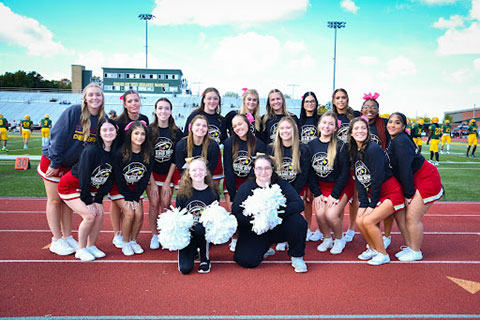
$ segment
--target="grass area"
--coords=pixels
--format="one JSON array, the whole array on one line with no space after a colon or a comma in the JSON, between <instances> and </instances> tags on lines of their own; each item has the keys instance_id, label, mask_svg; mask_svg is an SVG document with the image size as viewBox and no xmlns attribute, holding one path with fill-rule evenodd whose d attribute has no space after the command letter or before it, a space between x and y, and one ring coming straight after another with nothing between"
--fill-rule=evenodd
<instances>
[{"instance_id":1,"label":"grass area","mask_svg":"<svg viewBox=\"0 0 480 320\"><path fill-rule=\"evenodd\" d=\"M440 154L440 160L441 164L438 168L442 179L442 183L446 192L446 196L441 200L454 201L480 201L479 191L480 189L480 158L466 158L465 154L467 146L465 142L452 142L451 150L451 154ZM46 197L42 179L36 172L36 167L39 161L31 161L31 170L14 170L14 160L0 160L0 197ZM23 141L19 134L9 135L8 147L9 152L0 152L0 154L19 155L41 155L41 138L39 133L34 133L30 141L28 150L23 150ZM428 146L423 145L423 154L427 160L429 158ZM480 150L477 155L480 157Z\"/></svg>"}]
</instances>

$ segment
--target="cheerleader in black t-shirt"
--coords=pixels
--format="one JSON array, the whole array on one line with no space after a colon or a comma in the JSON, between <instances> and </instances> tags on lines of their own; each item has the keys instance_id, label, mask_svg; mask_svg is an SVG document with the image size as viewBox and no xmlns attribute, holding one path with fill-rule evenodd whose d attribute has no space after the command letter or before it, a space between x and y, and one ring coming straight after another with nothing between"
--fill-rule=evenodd
<instances>
[{"instance_id":1,"label":"cheerleader in black t-shirt","mask_svg":"<svg viewBox=\"0 0 480 320\"><path fill-rule=\"evenodd\" d=\"M225 117L225 123L226 131L228 136L233 136L232 120L235 115L240 114L245 115L249 112L252 116L254 120L250 122L249 126L254 136L258 137L260 133L261 129L260 104L259 95L256 89L248 89L244 94L241 108L237 111L233 110L228 113Z\"/></svg>"},{"instance_id":2,"label":"cheerleader in black t-shirt","mask_svg":"<svg viewBox=\"0 0 480 320\"><path fill-rule=\"evenodd\" d=\"M299 130L300 140L303 144L307 144L311 141L317 139L318 135L318 123L319 119L318 110L318 101L315 94L312 92L306 92L302 98L302 105L300 113L299 126ZM311 231L312 206L314 197L310 189L307 184L301 194L303 197L305 207L304 214L306 220L309 226L306 239L308 241L317 241L321 239L323 235L318 229L315 231Z\"/></svg>"},{"instance_id":3,"label":"cheerleader in black t-shirt","mask_svg":"<svg viewBox=\"0 0 480 320\"><path fill-rule=\"evenodd\" d=\"M390 136L386 128L387 120L379 116L379 104L377 100L376 100L379 96L378 92L374 94L368 93L370 94L365 94L363 98L364 100L361 110L361 114L367 118L370 129L371 137L372 140L381 146L383 150L385 150L390 141ZM391 242L391 232L394 218L393 215L388 217L384 221L384 234L383 239L386 250Z\"/></svg>"},{"instance_id":4,"label":"cheerleader in black t-shirt","mask_svg":"<svg viewBox=\"0 0 480 320\"><path fill-rule=\"evenodd\" d=\"M347 91L343 87L335 90L332 96L332 110L337 116L338 120L340 120L340 125L337 134L338 138L345 143L348 143L348 134L349 124L352 119L361 115L358 111L354 111L349 105L349 99ZM355 225L356 216L358 209L358 197L357 192L354 188L354 196L352 201L349 206L349 226L347 231L344 236L346 242L349 242L353 240L355 233L354 229Z\"/></svg>"},{"instance_id":5,"label":"cheerleader in black t-shirt","mask_svg":"<svg viewBox=\"0 0 480 320\"><path fill-rule=\"evenodd\" d=\"M204 208L215 201L219 201L218 189L212 181L211 175L207 169L204 158L197 158L192 160L188 163L187 168L183 173L176 199L176 207L185 209L194 216L194 224L191 230L191 241L187 247L179 251L178 258L178 269L183 274L189 274L193 269L195 257L199 249L200 257L200 264L198 270L199 273L206 273L210 272L209 244L205 238L205 228L199 220Z\"/></svg>"},{"instance_id":6,"label":"cheerleader in black t-shirt","mask_svg":"<svg viewBox=\"0 0 480 320\"><path fill-rule=\"evenodd\" d=\"M298 119L296 115L292 114L287 111L286 103L282 92L277 89L274 89L269 92L267 101L266 106L266 113L262 117L262 131L260 136L264 143L267 145L274 141L277 129L277 125L281 118L288 115L292 117L298 125Z\"/></svg>"},{"instance_id":7,"label":"cheerleader in black t-shirt","mask_svg":"<svg viewBox=\"0 0 480 320\"><path fill-rule=\"evenodd\" d=\"M273 143L267 146L270 155L274 157L276 172L280 178L290 183L295 190L299 195L306 184L309 171L309 166L310 152L308 146L300 142L299 139L297 124L293 118L286 116L279 121L275 139ZM277 244L276 250L283 251L286 249L286 242Z\"/></svg>"},{"instance_id":8,"label":"cheerleader in black t-shirt","mask_svg":"<svg viewBox=\"0 0 480 320\"><path fill-rule=\"evenodd\" d=\"M393 175L386 155L379 145L371 140L368 124L365 119L358 117L351 121L349 129L349 158L354 170L358 196L360 202L359 209L356 220L357 225L362 235L369 245L368 249L357 257L361 260L369 260L367 264L374 265L381 265L390 261L389 256L385 249L380 228L378 223L396 212L405 209L404 201L402 189L398 181Z\"/></svg>"},{"instance_id":9,"label":"cheerleader in black t-shirt","mask_svg":"<svg viewBox=\"0 0 480 320\"><path fill-rule=\"evenodd\" d=\"M149 220L152 233L152 238L150 244L150 249L159 249L157 225L158 214L170 206L173 188L172 185L174 175L176 171L175 158L175 147L177 143L183 136L183 132L176 126L175 121L172 115L172 103L166 98L159 98L155 104L155 120L150 126L154 156L154 164L149 186L147 188L147 192L149 199Z\"/></svg>"},{"instance_id":10,"label":"cheerleader in black t-shirt","mask_svg":"<svg viewBox=\"0 0 480 320\"><path fill-rule=\"evenodd\" d=\"M125 127L130 123L137 120L145 122L148 127L149 121L147 116L140 113L141 105L141 100L137 91L133 90L127 90L120 98L123 104L123 113L116 119L119 129L119 134L117 139L119 147L123 145L125 133ZM122 218L122 213L116 202L113 200L110 209L110 216L114 234L112 242L117 248L121 248L123 244L121 232Z\"/></svg>"},{"instance_id":11,"label":"cheerleader in black t-shirt","mask_svg":"<svg viewBox=\"0 0 480 320\"><path fill-rule=\"evenodd\" d=\"M145 190L150 179L154 160L153 159L149 137L146 124L141 121L135 121L128 124L124 129L127 130L124 143L115 157L114 162L114 171L116 183L110 193L112 200L116 202L123 212L122 231L123 240L122 251L124 255L129 256L135 254L140 254L144 252L141 246L136 241L143 222L143 208L142 195Z\"/></svg>"},{"instance_id":12,"label":"cheerleader in black t-shirt","mask_svg":"<svg viewBox=\"0 0 480 320\"><path fill-rule=\"evenodd\" d=\"M104 210L103 205L103 198L111 189L113 182L113 176L112 172L113 164L113 154L115 150L117 133L117 124L112 120L107 118L100 121L96 144L87 146L83 151L78 162L67 174L63 175L59 182L58 191L60 197L71 209L82 217L82 221L79 226L78 231L78 248L75 257L83 261L92 261L96 258L100 258L105 257L105 253L98 249L95 244L101 229L102 225Z\"/></svg>"}]
</instances>

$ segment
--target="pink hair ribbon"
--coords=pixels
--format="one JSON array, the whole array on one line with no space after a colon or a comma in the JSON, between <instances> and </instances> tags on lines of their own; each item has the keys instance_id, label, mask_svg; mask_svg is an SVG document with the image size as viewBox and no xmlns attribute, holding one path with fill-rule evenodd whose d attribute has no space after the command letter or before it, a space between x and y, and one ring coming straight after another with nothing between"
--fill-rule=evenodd
<instances>
[{"instance_id":1,"label":"pink hair ribbon","mask_svg":"<svg viewBox=\"0 0 480 320\"><path fill-rule=\"evenodd\" d=\"M362 115L361 118L364 119L368 124L369 120L365 115L364 115Z\"/></svg>"},{"instance_id":2,"label":"pink hair ribbon","mask_svg":"<svg viewBox=\"0 0 480 320\"><path fill-rule=\"evenodd\" d=\"M250 113L246 113L245 115L248 120L251 125L255 120L252 114Z\"/></svg>"},{"instance_id":3,"label":"pink hair ribbon","mask_svg":"<svg viewBox=\"0 0 480 320\"><path fill-rule=\"evenodd\" d=\"M128 131L129 129L135 121L130 121L132 122L128 123L124 130L124 131ZM138 121L141 123L143 123L141 124L145 127L147 127L147 125L145 121L143 120Z\"/></svg>"},{"instance_id":4,"label":"pink hair ribbon","mask_svg":"<svg viewBox=\"0 0 480 320\"><path fill-rule=\"evenodd\" d=\"M243 94L242 92L242 97L244 97L246 93L246 91L249 89L247 88L242 88Z\"/></svg>"},{"instance_id":5,"label":"pink hair ribbon","mask_svg":"<svg viewBox=\"0 0 480 320\"><path fill-rule=\"evenodd\" d=\"M379 94L375 92L373 95L371 93L365 94L364 93L363 99L366 100L372 99L375 100L380 96Z\"/></svg>"}]
</instances>

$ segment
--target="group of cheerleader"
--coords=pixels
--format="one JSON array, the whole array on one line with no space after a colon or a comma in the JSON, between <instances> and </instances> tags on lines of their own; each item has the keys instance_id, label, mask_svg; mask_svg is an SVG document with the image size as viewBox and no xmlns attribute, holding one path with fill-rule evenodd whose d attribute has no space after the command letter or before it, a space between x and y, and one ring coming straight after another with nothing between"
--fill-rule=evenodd
<instances>
[{"instance_id":1,"label":"group of cheerleader","mask_svg":"<svg viewBox=\"0 0 480 320\"><path fill-rule=\"evenodd\" d=\"M95 244L102 226L104 209L101 200L107 195L112 200L110 210L114 233L113 244L127 256L145 252L137 240L143 221L142 196L145 190L149 199L149 221L152 234L149 247L156 250L160 247L156 222L159 214L165 211L171 203L173 188L177 188L176 207L187 209L194 217L191 244L179 252L179 270L183 273L191 272L196 258L200 259L199 273L210 272L210 257L204 229L198 221L203 209L219 199L219 192L224 192L228 210L238 219L238 231L230 246L238 265L250 268L255 267L276 250L288 250L295 272L307 272L307 267L303 259L306 241L322 241L317 248L319 252L341 253L348 242L353 240L355 223L367 244L367 249L358 256L373 266L391 261L386 249L391 242L390 233L395 218L406 246L395 255L402 261L422 260L421 246L423 235L421 219L433 202L442 196L440 177L436 168L423 158L406 130L407 118L398 112L391 115L388 121L379 117L378 95L367 95L359 113L350 107L347 91L337 88L332 97L333 111L318 115L318 100L313 92L304 93L299 118L287 111L284 95L275 89L269 92L266 104L266 114L260 116L260 100L257 90L246 90L240 110L221 116L221 96L217 89L210 87L203 92L200 105L186 120L184 132L174 123L171 101L162 97L155 103L154 120L149 126L148 117L140 113L141 99L136 91L126 91L122 97L124 111L115 122L105 115L103 90L93 83L84 89L82 105L73 105L65 111L52 129L50 141L44 146L38 172L43 177L47 195L47 219L53 235L49 251L61 255L73 254L82 261L90 261L106 256ZM260 236L252 231L251 217L243 215L243 204L255 189L278 184L286 200L285 208L278 213L284 222ZM77 242L72 236L72 209L82 217ZM349 203L349 228L344 234L342 230L344 210ZM320 230L312 230L312 215L316 218ZM384 237L379 225L384 220ZM218 190L222 178L224 190Z\"/></svg>"}]
</instances>

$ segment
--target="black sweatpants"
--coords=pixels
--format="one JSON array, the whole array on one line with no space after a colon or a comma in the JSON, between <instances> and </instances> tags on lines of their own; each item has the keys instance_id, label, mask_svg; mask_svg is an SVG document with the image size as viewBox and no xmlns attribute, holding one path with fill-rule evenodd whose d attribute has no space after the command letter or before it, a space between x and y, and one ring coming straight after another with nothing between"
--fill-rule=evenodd
<instances>
[{"instance_id":1,"label":"black sweatpants","mask_svg":"<svg viewBox=\"0 0 480 320\"><path fill-rule=\"evenodd\" d=\"M283 219L282 223L273 229L259 236L249 228L243 228L239 229L238 238L234 255L234 261L240 265L247 268L253 268L258 266L264 259L264 255L273 243L288 242L289 247L288 254L293 257L303 257L305 253L307 223L300 213L294 213Z\"/></svg>"},{"instance_id":2,"label":"black sweatpants","mask_svg":"<svg viewBox=\"0 0 480 320\"><path fill-rule=\"evenodd\" d=\"M194 264L194 260L197 253L198 247L200 250L200 261L204 262L205 261L209 260L209 245L205 239L205 228L201 223L197 223L197 224L193 226L193 230L191 232L191 239L190 243L185 249L179 250L178 255L178 267L179 271L183 274L188 274L193 270Z\"/></svg>"}]
</instances>

